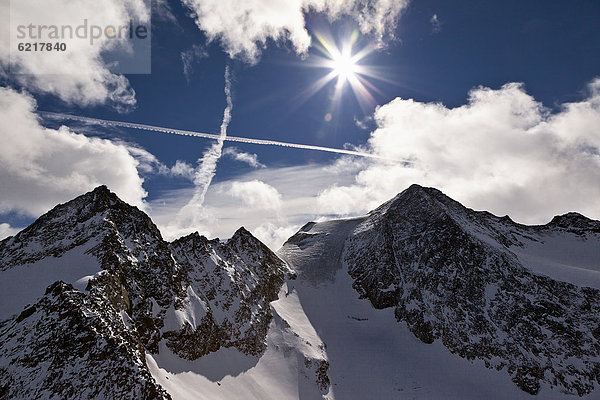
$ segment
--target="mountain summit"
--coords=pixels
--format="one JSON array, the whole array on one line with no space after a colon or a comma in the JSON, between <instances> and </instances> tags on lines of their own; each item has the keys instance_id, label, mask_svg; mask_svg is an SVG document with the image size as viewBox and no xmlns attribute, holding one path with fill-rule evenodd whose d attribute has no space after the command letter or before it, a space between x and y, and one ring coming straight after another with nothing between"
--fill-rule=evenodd
<instances>
[{"instance_id":1,"label":"mountain summit","mask_svg":"<svg viewBox=\"0 0 600 400\"><path fill-rule=\"evenodd\" d=\"M158 357L192 361L221 349L234 349L242 356L255 357L267 350L267 335L273 316L269 303L276 299L289 269L285 263L246 230L241 227L229 241L209 240L195 232L170 244L163 240L158 229L146 214L122 201L106 187L102 186L65 204L58 205L21 232L0 242L0 398L171 398L170 394L153 378L146 357Z\"/></svg>"},{"instance_id":2,"label":"mountain summit","mask_svg":"<svg viewBox=\"0 0 600 400\"><path fill-rule=\"evenodd\" d=\"M505 371L520 389L536 395L542 386L581 396L592 392L600 380L600 223L575 213L554 218L548 225L528 226L515 223L511 219L469 209L435 189L413 185L363 218L306 225L282 247L278 254L298 271L300 280L314 283L335 275L337 271L347 271L353 288L376 309L392 309L398 323L405 324L415 337L424 343L440 342L448 351L466 359L482 362L488 368ZM319 266L335 268L326 272Z\"/></svg>"},{"instance_id":3,"label":"mountain summit","mask_svg":"<svg viewBox=\"0 0 600 400\"><path fill-rule=\"evenodd\" d=\"M231 399L279 399L498 398L524 399L536 394L543 399L596 396L600 380L600 223L573 212L555 218L546 225L528 226L486 212L470 210L435 189L413 185L364 217L305 224L276 254L241 226L229 240L209 239L195 232L168 243L145 212L127 204L103 186L49 211L21 232L0 242L0 398Z\"/></svg>"}]
</instances>

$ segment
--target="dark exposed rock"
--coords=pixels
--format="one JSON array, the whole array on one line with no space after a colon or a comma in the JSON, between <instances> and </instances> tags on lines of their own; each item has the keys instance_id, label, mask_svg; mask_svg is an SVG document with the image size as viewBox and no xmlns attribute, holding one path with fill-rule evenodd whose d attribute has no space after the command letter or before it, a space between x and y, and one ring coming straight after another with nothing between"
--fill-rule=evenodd
<instances>
[{"instance_id":1,"label":"dark exposed rock","mask_svg":"<svg viewBox=\"0 0 600 400\"><path fill-rule=\"evenodd\" d=\"M146 367L144 347L135 333L127 327L116 309L108 305L104 299L88 296L76 290L72 286L59 281L50 286L43 297L33 306L24 311L18 318L5 321L0 328L0 347L2 351L0 365L2 385L7 398L71 398L170 399L169 395L153 379Z\"/></svg>"},{"instance_id":2,"label":"dark exposed rock","mask_svg":"<svg viewBox=\"0 0 600 400\"><path fill-rule=\"evenodd\" d=\"M269 305L271 301L275 300L284 280L288 267L274 253L242 227L227 242L211 241L196 233L177 240L170 245L174 257L186 272L186 283L197 293L201 293L208 310L194 333L189 329L177 332L166 332L169 348L182 357L189 359L197 358L221 347L235 347L245 354L258 355L265 349L265 338L272 317ZM206 346L189 346L185 344L193 336L201 336Z\"/></svg>"},{"instance_id":3,"label":"dark exposed rock","mask_svg":"<svg viewBox=\"0 0 600 400\"><path fill-rule=\"evenodd\" d=\"M571 231L576 232L580 231L595 232L600 232L600 221L595 221L588 218L578 213L574 212L572 212L559 216L555 216L552 220L548 225L550 227L556 227L565 229Z\"/></svg>"}]
</instances>

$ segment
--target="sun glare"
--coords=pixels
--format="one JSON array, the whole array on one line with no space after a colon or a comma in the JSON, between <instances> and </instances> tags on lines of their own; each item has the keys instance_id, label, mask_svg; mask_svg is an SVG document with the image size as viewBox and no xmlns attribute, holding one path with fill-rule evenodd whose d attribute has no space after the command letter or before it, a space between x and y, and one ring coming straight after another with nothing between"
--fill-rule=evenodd
<instances>
[{"instance_id":1,"label":"sun glare","mask_svg":"<svg viewBox=\"0 0 600 400\"><path fill-rule=\"evenodd\" d=\"M333 71L337 77L341 78L342 83L348 80L355 78L355 73L357 72L357 68L356 64L349 53L341 53L336 57L331 60L331 67Z\"/></svg>"},{"instance_id":2,"label":"sun glare","mask_svg":"<svg viewBox=\"0 0 600 400\"><path fill-rule=\"evenodd\" d=\"M329 83L335 80L336 84L332 97L333 105L339 104L345 86L350 88L361 106L366 112L376 103L371 92L378 91L366 78L382 79L375 72L376 68L362 64L363 59L373 52L375 48L372 44L356 49L360 33L356 29L344 40L337 43L328 32L319 31L314 33L316 40L315 47L322 55L311 55L311 62L307 65L330 70L327 74L320 78L304 92L300 95L306 99L315 94Z\"/></svg>"}]
</instances>

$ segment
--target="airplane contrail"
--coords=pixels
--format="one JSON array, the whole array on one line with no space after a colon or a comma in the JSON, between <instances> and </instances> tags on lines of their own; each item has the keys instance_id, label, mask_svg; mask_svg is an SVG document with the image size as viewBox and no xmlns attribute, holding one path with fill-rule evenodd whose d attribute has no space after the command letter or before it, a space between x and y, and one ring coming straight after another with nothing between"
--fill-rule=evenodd
<instances>
[{"instance_id":1,"label":"airplane contrail","mask_svg":"<svg viewBox=\"0 0 600 400\"><path fill-rule=\"evenodd\" d=\"M60 120L72 120L96 125L118 127L172 134L197 137L216 140L222 140L221 135L217 134L200 132L185 130L155 126L143 124L110 120L101 119L54 112L38 111L38 114L43 117ZM226 136L223 140L252 144L279 146L284 147L328 152L342 154L393 161L408 163L412 161L392 159L369 153L351 150L319 146L286 142L233 136Z\"/></svg>"},{"instance_id":2,"label":"airplane contrail","mask_svg":"<svg viewBox=\"0 0 600 400\"><path fill-rule=\"evenodd\" d=\"M203 205L206 194L216 173L217 162L221 158L224 141L227 136L227 129L231 119L231 113L233 106L231 95L231 81L229 65L226 65L224 74L225 82L226 107L223 114L223 118L220 130L220 134L216 142L212 144L198 161L198 166L195 171L194 178L195 191L192 197L186 205L180 209L176 216L175 225L179 227L198 227L201 223L203 214Z\"/></svg>"}]
</instances>

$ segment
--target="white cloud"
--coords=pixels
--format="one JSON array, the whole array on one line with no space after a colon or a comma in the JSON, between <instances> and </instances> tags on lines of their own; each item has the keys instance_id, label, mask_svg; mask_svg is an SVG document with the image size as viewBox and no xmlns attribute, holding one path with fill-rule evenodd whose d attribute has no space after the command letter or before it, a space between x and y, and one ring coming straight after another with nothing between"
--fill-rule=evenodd
<instances>
[{"instance_id":1,"label":"white cloud","mask_svg":"<svg viewBox=\"0 0 600 400\"><path fill-rule=\"evenodd\" d=\"M441 30L441 22L437 14L433 14L431 18L430 19L430 23L432 27L432 33L435 34L440 32Z\"/></svg>"},{"instance_id":2,"label":"white cloud","mask_svg":"<svg viewBox=\"0 0 600 400\"><path fill-rule=\"evenodd\" d=\"M292 167L257 169L231 180L214 183L207 192L201 219L195 226L182 229L173 226L172 222L182 206L186 204L193 195L193 188L188 188L167 193L151 202L150 215L157 224L165 238L172 240L196 230L208 237L229 238L240 226L244 226L273 250L277 250L285 240L307 222L324 217L318 208L317 200L319 191L334 184L343 185L352 184L353 174L347 171L329 166L315 165L304 165ZM233 186L236 196L228 195ZM274 204L276 208L264 206ZM263 205L262 208L251 203Z\"/></svg>"},{"instance_id":3,"label":"white cloud","mask_svg":"<svg viewBox=\"0 0 600 400\"><path fill-rule=\"evenodd\" d=\"M231 182L227 193L241 202L244 206L256 209L264 209L278 211L281 207L281 194L273 187L259 180L253 180L244 182L238 181Z\"/></svg>"},{"instance_id":4,"label":"white cloud","mask_svg":"<svg viewBox=\"0 0 600 400\"><path fill-rule=\"evenodd\" d=\"M177 20L173 14L170 6L167 0L152 0L152 14L162 21L167 21L172 23L177 24Z\"/></svg>"},{"instance_id":5,"label":"white cloud","mask_svg":"<svg viewBox=\"0 0 600 400\"><path fill-rule=\"evenodd\" d=\"M400 14L408 4L408 0L260 0L239 1L235 0L182 0L193 12L196 23L210 40L219 40L230 57L239 56L250 62L256 62L262 50L270 39L276 42L290 42L297 53L304 53L310 45L310 37L305 27L304 13L310 11L325 13L333 19L346 14L357 21L363 33L373 35L380 43L387 37L393 37L393 32Z\"/></svg>"},{"instance_id":6,"label":"white cloud","mask_svg":"<svg viewBox=\"0 0 600 400\"><path fill-rule=\"evenodd\" d=\"M33 92L54 94L66 102L84 106L108 103L122 111L128 110L135 105L135 93L125 76L110 72L108 66L102 59L102 54L108 51L119 49L127 50L131 44L124 33L122 39L110 39L103 35L90 44L90 39L69 38L69 30L64 30L66 37L61 37L59 41L67 45L66 51L25 52L15 50L16 43L33 40L28 35L23 39L18 38L17 25L56 26L62 31L62 26L70 27L74 30L85 23L90 27L94 25L103 28L111 25L115 27L128 25L131 18L149 22L149 10L142 0L80 0L76 1L64 0L44 0L18 1L0 0L0 10L7 24L10 16L10 25L4 27L0 44L0 63L4 75ZM50 29L46 29L40 41L49 40ZM37 37L40 32L34 29L33 34ZM92 35L87 29L87 38Z\"/></svg>"},{"instance_id":7,"label":"white cloud","mask_svg":"<svg viewBox=\"0 0 600 400\"><path fill-rule=\"evenodd\" d=\"M390 198L413 183L436 187L470 207L487 210L500 215L508 214L522 223L546 223L552 216L570 211L578 211L594 218L600 218L600 165L600 78L590 84L590 96L579 102L566 104L554 114L526 93L522 84L510 83L497 90L481 87L471 90L467 105L450 109L439 103L423 103L398 98L376 110L375 117L378 127L371 135L369 143L377 155L395 159L411 159L415 162L409 166L379 162L372 162L357 173L353 184L332 186L322 192L318 198L323 211L346 213L366 212Z\"/></svg>"},{"instance_id":8,"label":"white cloud","mask_svg":"<svg viewBox=\"0 0 600 400\"><path fill-rule=\"evenodd\" d=\"M293 225L278 225L270 222L266 222L252 229L251 232L254 236L260 240L270 248L276 251L282 246L282 244L299 230L299 226Z\"/></svg>"},{"instance_id":9,"label":"white cloud","mask_svg":"<svg viewBox=\"0 0 600 400\"><path fill-rule=\"evenodd\" d=\"M229 237L241 224L274 249L307 222L364 214L380 205L414 183L438 188L468 207L490 211L498 215L509 215L521 223L546 223L555 215L575 210L593 218L600 219L600 150L600 79L590 85L589 96L579 102L566 104L558 111L552 112L526 93L522 85L514 83L508 84L499 89L477 88L471 91L468 103L460 107L450 108L438 103L424 103L399 98L377 109L374 117L378 127L372 133L368 144L376 154L389 159L413 159L412 165L363 158L341 157L334 164L256 169L236 178L215 183L208 190L203 210L203 220L193 228L208 236ZM152 216L169 240L191 231L173 231L168 229L169 222L192 194L192 189L183 190L152 202Z\"/></svg>"},{"instance_id":10,"label":"white cloud","mask_svg":"<svg viewBox=\"0 0 600 400\"><path fill-rule=\"evenodd\" d=\"M275 250L306 222L361 215L375 208L414 183L438 188L468 207L490 211L498 215L508 215L522 223L546 223L555 215L575 210L593 218L600 219L600 150L600 79L590 85L589 96L579 102L567 104L553 113L526 93L522 85L514 83L508 84L497 90L479 87L471 91L468 103L460 107L450 108L438 103L424 103L399 98L377 109L374 118L378 127L371 134L369 145L376 154L389 159L413 159L412 165L363 158L341 157L333 164L257 169L231 180L217 182L208 190L203 210L203 220L194 228L207 236L229 237L242 224ZM168 229L169 222L191 195L192 189L183 190L152 202L152 216L170 240L190 231L176 232ZM278 204L276 210L260 206L271 203ZM273 200L266 200L271 192Z\"/></svg>"},{"instance_id":11,"label":"white cloud","mask_svg":"<svg viewBox=\"0 0 600 400\"><path fill-rule=\"evenodd\" d=\"M255 168L265 168L265 165L258 161L258 156L255 154L248 153L240 151L237 147L228 147L224 149L222 155L230 157L237 161L243 162Z\"/></svg>"},{"instance_id":12,"label":"white cloud","mask_svg":"<svg viewBox=\"0 0 600 400\"><path fill-rule=\"evenodd\" d=\"M125 145L101 139L91 138L75 133L64 127L57 130L49 129L40 125L34 112L36 105L35 101L31 96L6 88L0 88L0 185L2 192L0 199L0 212L13 211L19 212L32 216L37 216L59 203L69 200L101 184L105 184L125 201L144 208L143 199L146 195L137 168L141 163L130 153L130 149Z\"/></svg>"},{"instance_id":13,"label":"white cloud","mask_svg":"<svg viewBox=\"0 0 600 400\"><path fill-rule=\"evenodd\" d=\"M144 149L137 146L137 145L117 140L113 140L113 143L126 147L128 151L135 159L138 162L137 169L140 173L151 175L152 174L182 178L191 181L195 180L196 169L190 164L181 160L176 160L176 162L173 166L169 167L165 164L159 161L155 156Z\"/></svg>"},{"instance_id":14,"label":"white cloud","mask_svg":"<svg viewBox=\"0 0 600 400\"><path fill-rule=\"evenodd\" d=\"M195 174L195 168L190 164L180 160L177 160L175 164L171 168L167 168L167 175L182 177L191 181L193 181Z\"/></svg>"},{"instance_id":15,"label":"white cloud","mask_svg":"<svg viewBox=\"0 0 600 400\"><path fill-rule=\"evenodd\" d=\"M194 45L189 49L180 53L181 58L183 66L183 72L187 82L190 83L194 68L195 63L197 63L200 59L208 57L208 53L205 48L201 45Z\"/></svg>"},{"instance_id":16,"label":"white cloud","mask_svg":"<svg viewBox=\"0 0 600 400\"><path fill-rule=\"evenodd\" d=\"M22 229L17 229L12 227L7 223L0 223L0 240L2 240L10 236L13 236L21 230Z\"/></svg>"}]
</instances>

